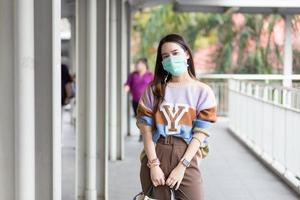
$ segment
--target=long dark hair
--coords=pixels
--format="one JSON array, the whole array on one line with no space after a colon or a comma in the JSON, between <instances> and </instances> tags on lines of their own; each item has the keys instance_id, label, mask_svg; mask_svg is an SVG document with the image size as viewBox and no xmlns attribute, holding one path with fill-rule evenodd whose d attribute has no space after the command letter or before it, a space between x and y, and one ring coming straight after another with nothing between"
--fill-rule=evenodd
<instances>
[{"instance_id":1,"label":"long dark hair","mask_svg":"<svg viewBox=\"0 0 300 200\"><path fill-rule=\"evenodd\" d=\"M165 94L165 90L167 83L171 78L171 76L168 72L163 69L162 61L162 57L161 50L164 43L171 42L176 43L182 47L184 51L188 52L189 56L189 59L187 60L188 66L188 72L191 77L195 79L196 75L195 76L195 71L193 59L191 50L190 49L184 39L180 35L176 34L169 34L162 38L158 46L157 53L155 69L154 79L151 84L151 88L154 96L154 106L153 113L156 113L160 105L164 99Z\"/></svg>"}]
</instances>

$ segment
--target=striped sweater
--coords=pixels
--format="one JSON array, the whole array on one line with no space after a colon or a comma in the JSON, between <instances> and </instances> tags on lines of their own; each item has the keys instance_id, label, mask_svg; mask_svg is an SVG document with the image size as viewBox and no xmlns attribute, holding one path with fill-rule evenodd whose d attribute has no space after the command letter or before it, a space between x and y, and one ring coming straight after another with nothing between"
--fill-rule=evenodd
<instances>
[{"instance_id":1,"label":"striped sweater","mask_svg":"<svg viewBox=\"0 0 300 200\"><path fill-rule=\"evenodd\" d=\"M211 88L202 82L195 80L189 80L191 81L179 82L171 82L167 83L164 99L156 113L153 113L154 103L154 98L152 90L149 85L139 102L137 113L138 113L137 120L137 126L141 123L154 127L153 132L153 141L156 143L160 136L166 136L170 135L184 139L188 144L191 140L194 132L202 132L209 136L208 129L212 123L216 121L216 102L214 94Z\"/></svg>"}]
</instances>

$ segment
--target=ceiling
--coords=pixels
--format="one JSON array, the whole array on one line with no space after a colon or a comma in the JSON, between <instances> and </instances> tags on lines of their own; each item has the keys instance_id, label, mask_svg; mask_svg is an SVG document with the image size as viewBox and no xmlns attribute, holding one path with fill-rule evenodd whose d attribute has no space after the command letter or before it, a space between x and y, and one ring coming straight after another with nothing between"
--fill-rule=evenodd
<instances>
[{"instance_id":1,"label":"ceiling","mask_svg":"<svg viewBox=\"0 0 300 200\"><path fill-rule=\"evenodd\" d=\"M300 14L300 0L125 0L128 1L133 11L141 9L155 6L168 3L174 3L174 10L180 12L215 12L219 13L226 12L228 9L233 8L238 12L247 13L268 13L291 14ZM75 0L62 0L62 14L61 12L62 18L68 17L73 17L75 14Z\"/></svg>"}]
</instances>

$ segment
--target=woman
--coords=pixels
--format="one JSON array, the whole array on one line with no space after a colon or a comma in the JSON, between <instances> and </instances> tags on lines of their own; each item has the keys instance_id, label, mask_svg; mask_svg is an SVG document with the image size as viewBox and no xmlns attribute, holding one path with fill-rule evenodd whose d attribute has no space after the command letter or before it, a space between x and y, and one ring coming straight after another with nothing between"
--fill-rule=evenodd
<instances>
[{"instance_id":1,"label":"woman","mask_svg":"<svg viewBox=\"0 0 300 200\"><path fill-rule=\"evenodd\" d=\"M173 33L162 38L158 46L154 79L147 89L139 102L138 109L137 124L144 138L144 148L145 154L141 153L141 167L140 176L142 188L144 193L148 192L150 188L154 187L151 197L160 200L166 200L170 199L170 188L174 189L175 198L183 200L203 200L202 180L198 164L201 157L199 149L205 143L205 138L209 136L207 129L212 123L216 121L216 103L214 95L210 87L195 78L195 72L192 55L191 51L181 36Z\"/></svg>"},{"instance_id":2,"label":"woman","mask_svg":"<svg viewBox=\"0 0 300 200\"><path fill-rule=\"evenodd\" d=\"M148 69L148 63L146 58L141 58L136 61L135 67L135 71L131 73L130 74L124 86L126 92L130 92L132 95L132 106L134 111L135 117L137 116L137 112L136 112L139 100L144 92L145 89L148 85L153 79L153 75Z\"/></svg>"}]
</instances>

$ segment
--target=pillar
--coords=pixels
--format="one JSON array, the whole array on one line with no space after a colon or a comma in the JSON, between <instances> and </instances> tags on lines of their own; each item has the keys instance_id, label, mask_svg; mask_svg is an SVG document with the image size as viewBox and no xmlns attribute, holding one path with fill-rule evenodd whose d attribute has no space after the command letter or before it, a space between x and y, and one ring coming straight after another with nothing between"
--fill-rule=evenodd
<instances>
[{"instance_id":1,"label":"pillar","mask_svg":"<svg viewBox=\"0 0 300 200\"><path fill-rule=\"evenodd\" d=\"M95 110L97 110L97 105L96 101L97 93L97 40L96 33L97 35L97 6L97 0L87 0L87 26L86 24L87 32L87 42L86 46L87 54L86 66L87 74L86 84L87 92L87 108L87 128L86 135L87 133L86 142L86 163L87 167L86 183L86 187L85 192L87 200L97 200L96 177L96 163L97 157L96 153L97 145L97 141L96 137L97 135L96 130L97 116Z\"/></svg>"},{"instance_id":2,"label":"pillar","mask_svg":"<svg viewBox=\"0 0 300 200\"><path fill-rule=\"evenodd\" d=\"M15 62L14 87L15 91L14 96L15 110L15 131L15 188L15 200L35 200L35 122L34 75L34 0L16 0L14 6L15 10L15 27L14 31L15 41Z\"/></svg>"},{"instance_id":3,"label":"pillar","mask_svg":"<svg viewBox=\"0 0 300 200\"><path fill-rule=\"evenodd\" d=\"M71 16L70 18L69 16L69 20L71 27L71 35L69 49L69 65L70 71L73 75L76 71L76 67L75 50L76 33L76 21L75 16Z\"/></svg>"},{"instance_id":4,"label":"pillar","mask_svg":"<svg viewBox=\"0 0 300 200\"><path fill-rule=\"evenodd\" d=\"M0 52L0 91L1 95L0 102L0 161L0 185L3 187L0 187L0 199L11 200L15 200L15 144L14 137L15 129L14 131L15 122L14 91L15 76L14 73L14 51L15 53L14 44L14 2L10 0L0 0L0 45L1 43Z\"/></svg>"},{"instance_id":5,"label":"pillar","mask_svg":"<svg viewBox=\"0 0 300 200\"><path fill-rule=\"evenodd\" d=\"M119 0L111 0L110 3L110 14L109 12L110 17L109 21L110 27L110 36L109 40L110 42L109 49L110 47L109 58L110 62L109 63L109 118L109 144L110 142L109 149L109 159L113 161L118 159L117 158L117 104L117 51L117 1Z\"/></svg>"},{"instance_id":6,"label":"pillar","mask_svg":"<svg viewBox=\"0 0 300 200\"><path fill-rule=\"evenodd\" d=\"M60 31L61 9L61 0L39 0L35 2L34 10L35 22L35 57L34 61L35 65L35 108L36 119L35 128L36 132L35 136L36 152L36 159L35 163L36 169L36 199L51 200L61 200L61 112L61 48ZM25 184L29 184L27 179Z\"/></svg>"},{"instance_id":7,"label":"pillar","mask_svg":"<svg viewBox=\"0 0 300 200\"><path fill-rule=\"evenodd\" d=\"M85 189L86 181L85 183L86 171L87 171L85 163L86 147L86 135L87 127L86 112L87 102L86 95L87 97L86 83L86 79L87 74L86 69L86 61L87 57L86 50L87 37L86 28L86 19L87 21L86 13L87 7L86 0L76 0L76 85L77 89L76 94L76 104L77 108L76 121L76 172L75 183L76 187L75 190L76 200L83 200L85 196Z\"/></svg>"},{"instance_id":8,"label":"pillar","mask_svg":"<svg viewBox=\"0 0 300 200\"><path fill-rule=\"evenodd\" d=\"M126 43L127 61L127 67L126 65L127 70L127 74L129 74L130 70L131 60L131 25L132 17L130 5L128 1L125 3L126 21L126 37L127 35ZM127 122L127 135L130 136L131 134L131 117L132 119L131 113L132 105L131 107L130 97L128 93L127 98L127 118L126 116Z\"/></svg>"},{"instance_id":9,"label":"pillar","mask_svg":"<svg viewBox=\"0 0 300 200\"><path fill-rule=\"evenodd\" d=\"M119 0L121 1L117 1L117 46L118 44L117 51L117 104L118 108L117 109L119 112L117 116L117 159L120 160L124 159L124 138L126 134L127 130L127 120L126 122L127 114L127 98L126 93L124 90L124 84L127 78L127 40L127 30L126 32L127 27L126 20L127 22L125 4L124 0Z\"/></svg>"},{"instance_id":10,"label":"pillar","mask_svg":"<svg viewBox=\"0 0 300 200\"><path fill-rule=\"evenodd\" d=\"M97 6L98 10L97 15L97 67L98 70L97 73L98 78L97 79L97 104L98 102L97 111L98 114L97 119L97 140L98 144L97 149L97 183L98 199L108 199L108 142L109 126L108 122L109 116L109 88L108 90L109 80L108 78L109 74L109 0L101 0L103 1L98 1Z\"/></svg>"},{"instance_id":11,"label":"pillar","mask_svg":"<svg viewBox=\"0 0 300 200\"><path fill-rule=\"evenodd\" d=\"M107 124L108 118L107 113L107 78L108 58L107 49L108 43L107 39L108 35L108 1L86 0L76 0L76 54L77 92L76 101L77 105L76 136L77 136L76 143L76 199L86 199L90 200L103 199L107 199Z\"/></svg>"}]
</instances>

